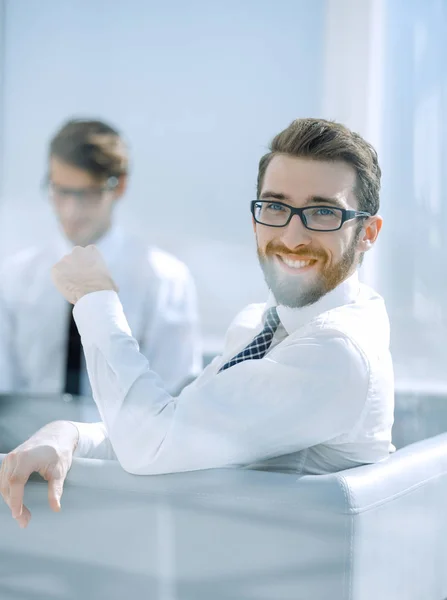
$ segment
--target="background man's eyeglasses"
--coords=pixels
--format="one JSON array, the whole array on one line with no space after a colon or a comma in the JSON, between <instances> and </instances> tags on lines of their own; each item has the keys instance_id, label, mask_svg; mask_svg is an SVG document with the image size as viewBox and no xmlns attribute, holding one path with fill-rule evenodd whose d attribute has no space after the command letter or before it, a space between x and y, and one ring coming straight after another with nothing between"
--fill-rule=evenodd
<instances>
[{"instance_id":1,"label":"background man's eyeglasses","mask_svg":"<svg viewBox=\"0 0 447 600\"><path fill-rule=\"evenodd\" d=\"M251 211L254 218L257 223L271 227L284 227L288 225L295 214L299 216L305 228L314 231L335 231L340 229L345 222L357 218L368 218L372 214L365 212L345 209L323 205L319 206L311 206L303 208L296 208L278 201L267 201L257 200L251 202Z\"/></svg>"},{"instance_id":2,"label":"background man's eyeglasses","mask_svg":"<svg viewBox=\"0 0 447 600\"><path fill-rule=\"evenodd\" d=\"M46 182L47 193L51 201L57 203L63 203L68 197L73 198L81 205L94 204L100 202L105 192L110 191L116 188L118 184L117 178L111 177L104 186L85 188L71 188L63 186L60 186L50 181Z\"/></svg>"}]
</instances>

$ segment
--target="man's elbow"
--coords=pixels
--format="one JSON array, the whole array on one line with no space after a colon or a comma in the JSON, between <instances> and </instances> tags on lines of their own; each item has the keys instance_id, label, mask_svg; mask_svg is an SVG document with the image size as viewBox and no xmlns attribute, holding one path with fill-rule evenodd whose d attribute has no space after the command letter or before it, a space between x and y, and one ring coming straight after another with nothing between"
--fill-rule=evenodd
<instances>
[{"instance_id":1,"label":"man's elbow","mask_svg":"<svg viewBox=\"0 0 447 600\"><path fill-rule=\"evenodd\" d=\"M156 446L147 441L150 436L145 436L145 439L140 439L136 436L127 437L125 438L114 435L109 435L117 460L123 469L128 473L134 475L145 475L160 474L168 472L160 468L160 463L157 459L162 443Z\"/></svg>"}]
</instances>

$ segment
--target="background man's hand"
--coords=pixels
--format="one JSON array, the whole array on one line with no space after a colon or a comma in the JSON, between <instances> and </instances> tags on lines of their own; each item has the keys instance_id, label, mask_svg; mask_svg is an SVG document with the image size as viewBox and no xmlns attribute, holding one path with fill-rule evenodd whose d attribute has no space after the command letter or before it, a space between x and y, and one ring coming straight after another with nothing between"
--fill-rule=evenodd
<instances>
[{"instance_id":1,"label":"background man's hand","mask_svg":"<svg viewBox=\"0 0 447 600\"><path fill-rule=\"evenodd\" d=\"M117 291L117 288L99 251L95 246L87 246L86 248L76 247L66 256L53 267L52 272L53 281L56 287L59 291L70 303L75 304L82 297L87 294L98 291L107 290Z\"/></svg>"},{"instance_id":2,"label":"background man's hand","mask_svg":"<svg viewBox=\"0 0 447 600\"><path fill-rule=\"evenodd\" d=\"M48 496L50 507L57 513L60 509L60 501L63 491L64 482L72 463L72 457L78 441L78 431L75 425L66 421L59 421L48 424L6 456L0 467L0 493L6 503L10 508L13 516L22 528L27 526L31 517L30 510L23 504L24 488L32 472L38 472L48 483Z\"/></svg>"}]
</instances>

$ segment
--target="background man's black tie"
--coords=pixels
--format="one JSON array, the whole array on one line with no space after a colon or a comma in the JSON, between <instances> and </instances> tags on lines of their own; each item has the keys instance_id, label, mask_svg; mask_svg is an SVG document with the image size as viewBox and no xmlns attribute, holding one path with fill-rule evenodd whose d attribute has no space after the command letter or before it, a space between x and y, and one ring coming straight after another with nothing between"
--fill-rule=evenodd
<instances>
[{"instance_id":1,"label":"background man's black tie","mask_svg":"<svg viewBox=\"0 0 447 600\"><path fill-rule=\"evenodd\" d=\"M69 325L67 334L67 352L66 359L65 382L64 393L75 395L80 395L80 380L81 370L82 350L81 339L75 322L73 316L72 307L70 304L69 315Z\"/></svg>"}]
</instances>

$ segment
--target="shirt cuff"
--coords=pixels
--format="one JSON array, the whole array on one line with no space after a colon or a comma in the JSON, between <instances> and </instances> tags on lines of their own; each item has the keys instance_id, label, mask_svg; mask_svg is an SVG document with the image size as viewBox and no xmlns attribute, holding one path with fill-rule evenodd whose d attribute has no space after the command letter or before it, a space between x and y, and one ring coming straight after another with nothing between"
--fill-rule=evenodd
<instances>
[{"instance_id":1,"label":"shirt cuff","mask_svg":"<svg viewBox=\"0 0 447 600\"><path fill-rule=\"evenodd\" d=\"M73 456L79 458L116 459L115 455L107 435L106 429L104 423L100 422L96 423L91 423L71 422L77 429L79 433L78 442L75 450Z\"/></svg>"},{"instance_id":2,"label":"shirt cuff","mask_svg":"<svg viewBox=\"0 0 447 600\"><path fill-rule=\"evenodd\" d=\"M111 324L113 329L131 335L131 331L124 313L122 305L116 292L111 290L106 290L87 294L80 299L76 304L73 310L73 316L76 323L84 345L99 345L103 342L108 342L110 338Z\"/></svg>"}]
</instances>

